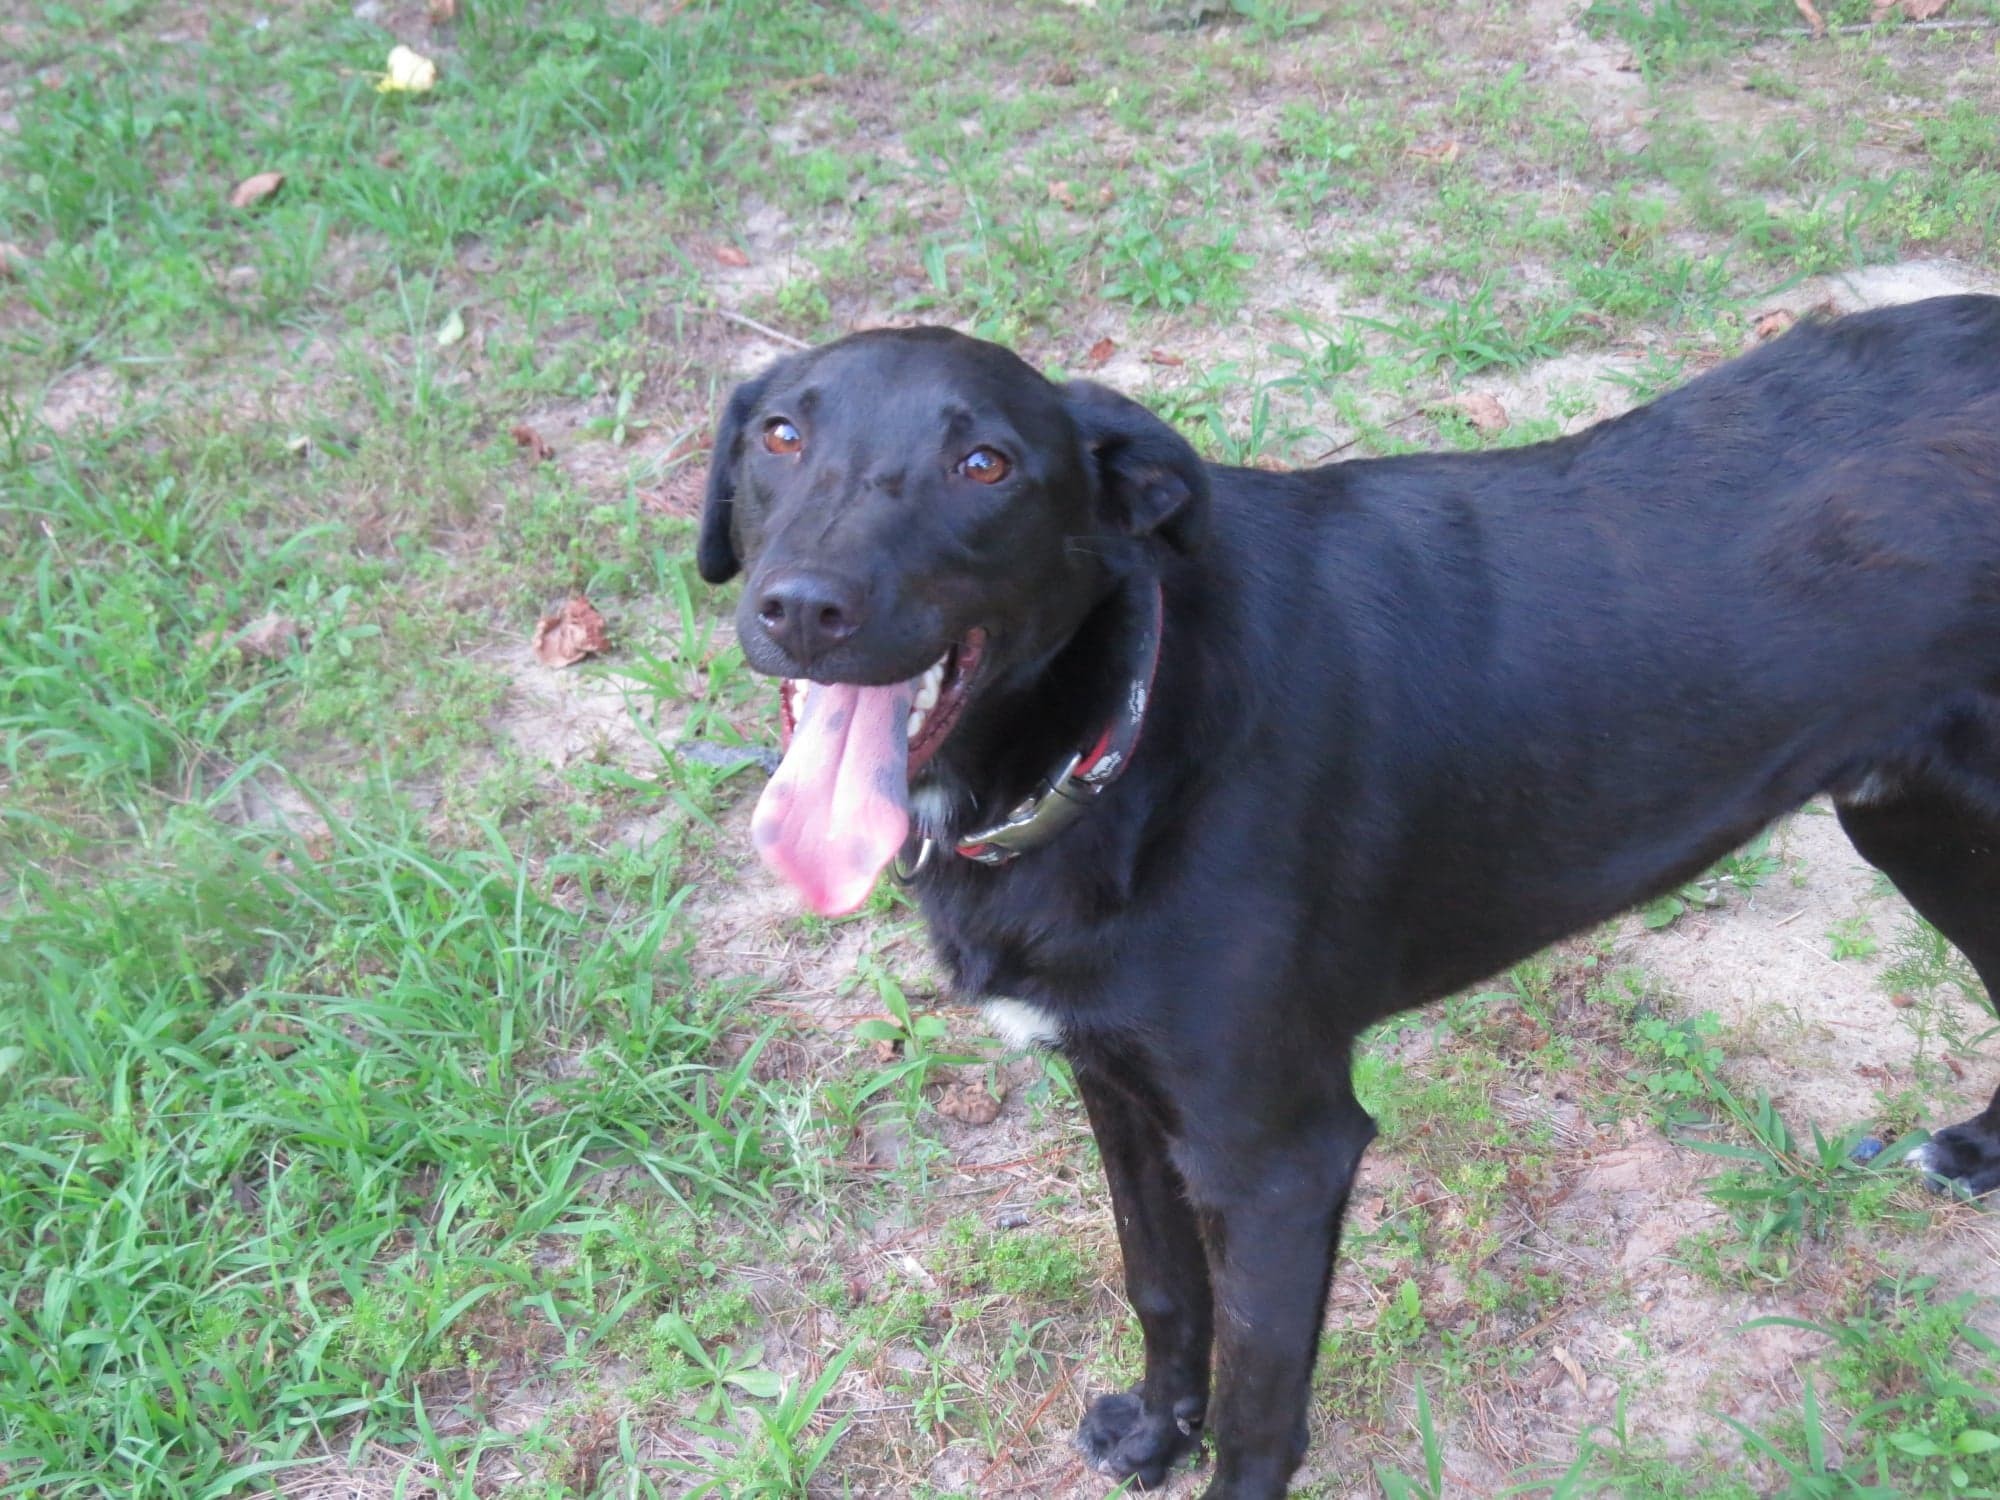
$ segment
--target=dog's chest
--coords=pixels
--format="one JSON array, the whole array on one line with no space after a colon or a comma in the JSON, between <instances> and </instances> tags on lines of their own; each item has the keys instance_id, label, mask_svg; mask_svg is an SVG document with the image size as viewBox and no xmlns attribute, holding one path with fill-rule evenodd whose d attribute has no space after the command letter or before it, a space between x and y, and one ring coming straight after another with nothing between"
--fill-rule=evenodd
<instances>
[{"instance_id":1,"label":"dog's chest","mask_svg":"<svg viewBox=\"0 0 2000 1500\"><path fill-rule=\"evenodd\" d=\"M1063 1029L1052 1011L1028 1002L1007 998L994 998L982 1002L982 1013L989 1027L1006 1044L1018 1050L1059 1045L1063 1039Z\"/></svg>"},{"instance_id":2,"label":"dog's chest","mask_svg":"<svg viewBox=\"0 0 2000 1500\"><path fill-rule=\"evenodd\" d=\"M1018 1032L1024 1044L1055 1041L1071 1018L1096 1007L1116 973L1116 938L1095 915L1092 893L1079 889L1074 872L1045 867L1033 857L1011 867L952 870L925 886L922 903L933 944L960 997L986 1005L995 1029L1012 1041Z\"/></svg>"}]
</instances>

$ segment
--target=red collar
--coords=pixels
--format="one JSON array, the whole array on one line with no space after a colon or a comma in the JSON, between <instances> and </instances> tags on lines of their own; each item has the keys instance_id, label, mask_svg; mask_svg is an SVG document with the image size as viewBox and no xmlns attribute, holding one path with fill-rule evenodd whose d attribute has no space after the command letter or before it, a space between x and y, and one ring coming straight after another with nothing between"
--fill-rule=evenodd
<instances>
[{"instance_id":1,"label":"red collar","mask_svg":"<svg viewBox=\"0 0 2000 1500\"><path fill-rule=\"evenodd\" d=\"M1129 665L1124 691L1108 721L1089 747L1068 757L1042 785L1016 805L1002 821L963 836L951 846L956 855L983 865L1001 865L1047 843L1080 818L1091 802L1124 772L1140 738L1158 664L1163 632L1163 596L1158 580L1154 580L1150 610L1134 611L1122 654ZM928 862L937 847L932 839L920 838L913 857L899 854L893 868L898 879L909 882Z\"/></svg>"}]
</instances>

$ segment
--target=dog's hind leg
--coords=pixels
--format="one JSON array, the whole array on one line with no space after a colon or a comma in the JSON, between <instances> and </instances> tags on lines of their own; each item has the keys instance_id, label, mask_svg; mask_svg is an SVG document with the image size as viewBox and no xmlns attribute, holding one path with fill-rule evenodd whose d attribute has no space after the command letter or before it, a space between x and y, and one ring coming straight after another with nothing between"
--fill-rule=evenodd
<instances>
[{"instance_id":1,"label":"dog's hind leg","mask_svg":"<svg viewBox=\"0 0 2000 1500\"><path fill-rule=\"evenodd\" d=\"M1962 952L1978 973L1992 1003L2000 1007L2000 820L1959 796L1919 783L1877 791L1870 800L1839 805L1839 818L1857 851L1892 880L1913 907ZM1953 1181L1975 1195L2000 1187L2000 1090L1980 1115L1936 1133L1913 1159L1926 1170Z\"/></svg>"},{"instance_id":2,"label":"dog's hind leg","mask_svg":"<svg viewBox=\"0 0 2000 1500\"><path fill-rule=\"evenodd\" d=\"M1078 1442L1096 1469L1116 1479L1133 1478L1142 1489L1160 1484L1176 1461L1199 1445L1207 1400L1212 1329L1212 1303L1206 1258L1185 1188L1169 1157L1166 1135L1152 1109L1082 1062L1075 1073L1109 1183L1130 1300L1144 1333L1145 1374L1135 1390L1098 1397L1089 1407L1078 1431Z\"/></svg>"}]
</instances>

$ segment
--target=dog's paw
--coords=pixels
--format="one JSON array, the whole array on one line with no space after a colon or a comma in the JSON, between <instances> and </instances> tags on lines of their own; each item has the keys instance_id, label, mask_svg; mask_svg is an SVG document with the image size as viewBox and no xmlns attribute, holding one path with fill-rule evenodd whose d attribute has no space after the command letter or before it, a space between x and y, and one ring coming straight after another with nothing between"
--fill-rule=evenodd
<instances>
[{"instance_id":1,"label":"dog's paw","mask_svg":"<svg viewBox=\"0 0 2000 1500\"><path fill-rule=\"evenodd\" d=\"M1988 1126L1982 1118L1949 1127L1934 1134L1929 1141L1911 1153L1909 1161L1919 1169L1974 1196L2000 1189L2000 1132Z\"/></svg>"},{"instance_id":2,"label":"dog's paw","mask_svg":"<svg viewBox=\"0 0 2000 1500\"><path fill-rule=\"evenodd\" d=\"M1199 1398L1184 1398L1168 1410L1148 1410L1135 1391L1103 1395L1091 1403L1077 1431L1077 1443L1094 1469L1115 1480L1131 1479L1143 1490L1159 1486L1177 1461L1200 1445L1203 1404Z\"/></svg>"}]
</instances>

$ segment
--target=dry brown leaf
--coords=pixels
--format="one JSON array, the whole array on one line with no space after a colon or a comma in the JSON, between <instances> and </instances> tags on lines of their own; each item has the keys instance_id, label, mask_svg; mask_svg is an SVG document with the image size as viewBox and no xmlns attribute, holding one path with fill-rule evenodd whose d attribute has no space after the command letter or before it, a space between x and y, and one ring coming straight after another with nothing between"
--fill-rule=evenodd
<instances>
[{"instance_id":1,"label":"dry brown leaf","mask_svg":"<svg viewBox=\"0 0 2000 1500\"><path fill-rule=\"evenodd\" d=\"M263 1024L259 1026L257 1018L247 1017L237 1024L236 1031L241 1035L253 1035L256 1047L269 1057L283 1059L299 1049L300 1043L289 1039L304 1036L304 1027L298 1022L283 1015L270 1015L262 1018Z\"/></svg>"},{"instance_id":2,"label":"dry brown leaf","mask_svg":"<svg viewBox=\"0 0 2000 1500\"><path fill-rule=\"evenodd\" d=\"M1097 340L1085 354L1083 362L1086 368L1095 369L1102 367L1116 351L1118 345L1108 336Z\"/></svg>"},{"instance_id":3,"label":"dry brown leaf","mask_svg":"<svg viewBox=\"0 0 2000 1500\"><path fill-rule=\"evenodd\" d=\"M1158 348L1153 348L1146 357L1150 363L1161 366L1175 368L1183 366L1185 362L1183 358Z\"/></svg>"},{"instance_id":4,"label":"dry brown leaf","mask_svg":"<svg viewBox=\"0 0 2000 1500\"><path fill-rule=\"evenodd\" d=\"M285 174L273 170L255 174L241 181L231 192L228 200L231 206L240 210L250 208L262 203L274 196L285 182Z\"/></svg>"},{"instance_id":5,"label":"dry brown leaf","mask_svg":"<svg viewBox=\"0 0 2000 1500\"><path fill-rule=\"evenodd\" d=\"M538 462L547 462L555 456L555 448L533 428L525 424L517 424L510 429L510 434L516 445L524 450Z\"/></svg>"},{"instance_id":6,"label":"dry brown leaf","mask_svg":"<svg viewBox=\"0 0 2000 1500\"><path fill-rule=\"evenodd\" d=\"M747 268L750 264L750 259L744 251L735 246L726 244L717 247L714 253L715 260L724 266L736 269Z\"/></svg>"},{"instance_id":7,"label":"dry brown leaf","mask_svg":"<svg viewBox=\"0 0 2000 1500\"><path fill-rule=\"evenodd\" d=\"M1492 394L1481 392L1467 392L1455 396L1432 409L1454 411L1467 419L1479 434L1490 435L1505 430L1509 424L1509 417L1500 402Z\"/></svg>"},{"instance_id":8,"label":"dry brown leaf","mask_svg":"<svg viewBox=\"0 0 2000 1500\"><path fill-rule=\"evenodd\" d=\"M578 596L567 600L556 614L543 617L537 624L532 641L533 652L539 661L550 668L574 664L587 656L608 650L609 642L603 618L585 598Z\"/></svg>"},{"instance_id":9,"label":"dry brown leaf","mask_svg":"<svg viewBox=\"0 0 2000 1500\"><path fill-rule=\"evenodd\" d=\"M388 147L377 153L374 159L376 164L382 168L391 170L399 168L403 165L403 158L398 150L393 147Z\"/></svg>"},{"instance_id":10,"label":"dry brown leaf","mask_svg":"<svg viewBox=\"0 0 2000 1500\"><path fill-rule=\"evenodd\" d=\"M246 654L267 659L278 659L288 654L302 639L301 627L295 621L272 610L246 626L232 638L230 644Z\"/></svg>"},{"instance_id":11,"label":"dry brown leaf","mask_svg":"<svg viewBox=\"0 0 2000 1500\"><path fill-rule=\"evenodd\" d=\"M1001 1112L1001 1102L987 1087L983 1081L962 1081L949 1084L935 1104L939 1114L972 1125L989 1125Z\"/></svg>"},{"instance_id":12,"label":"dry brown leaf","mask_svg":"<svg viewBox=\"0 0 2000 1500\"><path fill-rule=\"evenodd\" d=\"M1571 1378L1580 1396L1587 1396L1587 1383L1580 1364L1566 1348L1560 1345L1553 1345L1550 1351L1552 1357Z\"/></svg>"},{"instance_id":13,"label":"dry brown leaf","mask_svg":"<svg viewBox=\"0 0 2000 1500\"><path fill-rule=\"evenodd\" d=\"M1810 0L1794 0L1795 6L1815 37L1823 37L1825 33L1825 23L1822 16Z\"/></svg>"},{"instance_id":14,"label":"dry brown leaf","mask_svg":"<svg viewBox=\"0 0 2000 1500\"><path fill-rule=\"evenodd\" d=\"M1916 1002L1911 994L1901 991L1890 994L1890 1004L1894 1007L1902 1009L1912 1008Z\"/></svg>"},{"instance_id":15,"label":"dry brown leaf","mask_svg":"<svg viewBox=\"0 0 2000 1500\"><path fill-rule=\"evenodd\" d=\"M1426 146L1413 146L1408 149L1407 154L1417 159L1441 164L1449 164L1457 160L1462 150L1460 142L1455 139L1447 139L1441 142Z\"/></svg>"},{"instance_id":16,"label":"dry brown leaf","mask_svg":"<svg viewBox=\"0 0 2000 1500\"><path fill-rule=\"evenodd\" d=\"M1048 185L1048 194L1051 199L1066 209L1073 209L1077 206L1073 185L1067 180L1055 180Z\"/></svg>"},{"instance_id":17,"label":"dry brown leaf","mask_svg":"<svg viewBox=\"0 0 2000 1500\"><path fill-rule=\"evenodd\" d=\"M1753 326L1754 338L1759 342L1778 337L1793 327L1797 320L1796 315L1786 309L1774 309L1759 316Z\"/></svg>"},{"instance_id":18,"label":"dry brown leaf","mask_svg":"<svg viewBox=\"0 0 2000 1500\"><path fill-rule=\"evenodd\" d=\"M0 241L0 279L7 279L24 275L29 263L29 258L24 250L18 245L11 242Z\"/></svg>"},{"instance_id":19,"label":"dry brown leaf","mask_svg":"<svg viewBox=\"0 0 2000 1500\"><path fill-rule=\"evenodd\" d=\"M431 26L441 26L453 22L457 15L457 0L428 0L428 15Z\"/></svg>"}]
</instances>

